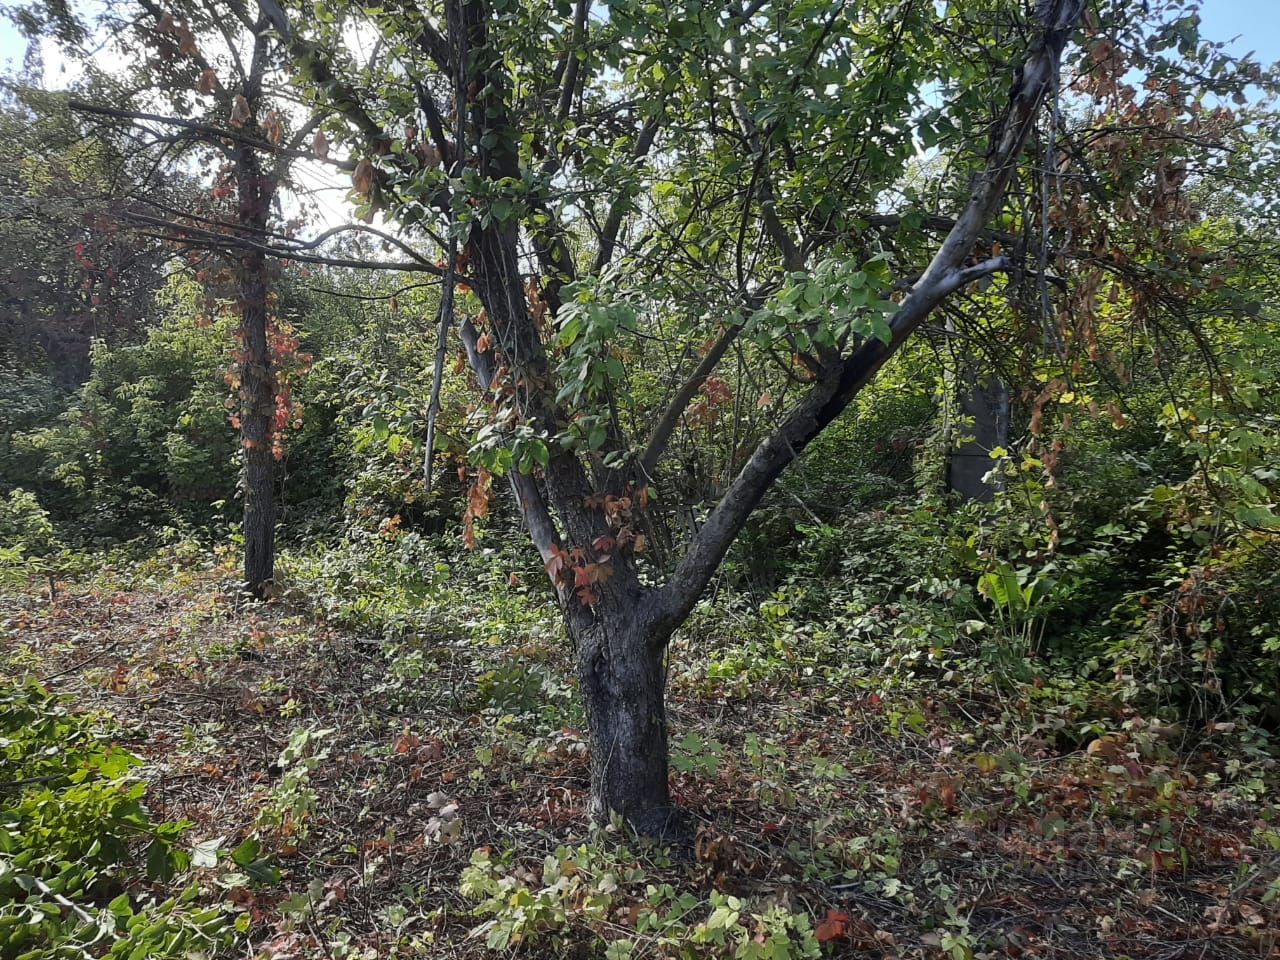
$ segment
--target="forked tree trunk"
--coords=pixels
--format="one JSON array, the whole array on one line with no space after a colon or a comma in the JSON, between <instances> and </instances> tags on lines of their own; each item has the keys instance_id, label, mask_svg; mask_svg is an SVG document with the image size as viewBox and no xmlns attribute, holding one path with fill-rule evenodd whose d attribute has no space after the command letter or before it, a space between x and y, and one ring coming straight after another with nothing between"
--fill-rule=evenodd
<instances>
[{"instance_id":1,"label":"forked tree trunk","mask_svg":"<svg viewBox=\"0 0 1280 960\"><path fill-rule=\"evenodd\" d=\"M664 655L671 628L656 622L652 591L641 587L632 558L622 553L609 559L610 576L593 587L594 602L587 606L575 589L569 569L552 579L576 655L578 675L591 741L591 816L596 823L607 823L614 812L644 835L679 837L680 825L669 797ZM569 452L553 450L540 485L532 475L510 474L513 491L530 534L545 562L567 546L584 552L614 534L582 464ZM486 308L490 325L507 355L524 358L524 369L545 378L546 358L534 327L527 323L519 274L505 266L518 263L514 234L489 229L473 237L474 270L472 282ZM493 349L479 350L479 333L469 320L460 324L460 333L472 367L485 392L494 384L496 358ZM535 407L535 415L545 423L552 419L546 410ZM552 521L551 507L559 514L562 530Z\"/></svg>"}]
</instances>

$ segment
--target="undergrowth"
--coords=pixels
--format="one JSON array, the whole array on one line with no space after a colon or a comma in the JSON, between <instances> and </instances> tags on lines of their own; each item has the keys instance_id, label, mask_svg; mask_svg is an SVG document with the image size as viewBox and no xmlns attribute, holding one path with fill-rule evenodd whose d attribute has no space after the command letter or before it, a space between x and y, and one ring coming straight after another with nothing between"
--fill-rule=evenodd
<instances>
[{"instance_id":1,"label":"undergrowth","mask_svg":"<svg viewBox=\"0 0 1280 960\"><path fill-rule=\"evenodd\" d=\"M1140 682L1142 664L1100 643L1092 662L1054 655L1052 622L1031 642L994 615L962 538L947 559L917 557L907 541L878 566L813 529L815 564L764 591L724 586L697 610L669 654L672 795L700 824L692 849L660 849L628 836L620 824L596 830L586 817L588 748L570 654L537 568L500 549L464 556L419 533L367 534L285 555L277 599L242 609L230 573L181 541L56 595L5 600L4 654L12 672L48 678L58 697L18 686L27 715L13 769L62 779L4 793L8 844L26 843L25 871L74 904L67 908L29 882L16 903L32 958L81 950L167 957L191 951L311 957L481 955L686 958L1148 956L1213 944L1212 956L1256 956L1274 946L1280 851L1275 752L1266 726L1237 701L1198 721ZM11 813L38 796L64 807L88 788L107 795L131 830L115 845L66 847L32 858L33 827ZM863 516L859 542L891 541L897 528L931 522L914 511ZM116 713L120 726L69 709L66 695L85 708ZM53 770L43 767L50 743L67 742ZM165 818L148 814L152 795L165 798ZM110 818L85 831L86 844L109 829ZM61 870L90 871L85 880L59 880Z\"/></svg>"}]
</instances>

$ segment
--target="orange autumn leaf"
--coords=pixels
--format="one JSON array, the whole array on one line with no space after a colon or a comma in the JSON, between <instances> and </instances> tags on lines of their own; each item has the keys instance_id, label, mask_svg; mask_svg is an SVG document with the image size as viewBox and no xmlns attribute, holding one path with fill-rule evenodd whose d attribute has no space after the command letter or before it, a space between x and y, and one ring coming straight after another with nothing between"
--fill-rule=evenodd
<instances>
[{"instance_id":1,"label":"orange autumn leaf","mask_svg":"<svg viewBox=\"0 0 1280 960\"><path fill-rule=\"evenodd\" d=\"M815 929L815 937L821 943L827 943L839 939L845 935L849 920L849 915L843 911L829 910L827 916Z\"/></svg>"},{"instance_id":2,"label":"orange autumn leaf","mask_svg":"<svg viewBox=\"0 0 1280 960\"><path fill-rule=\"evenodd\" d=\"M399 755L406 754L420 746L422 741L415 734L407 733L400 736L397 740L394 746L394 752Z\"/></svg>"},{"instance_id":3,"label":"orange autumn leaf","mask_svg":"<svg viewBox=\"0 0 1280 960\"><path fill-rule=\"evenodd\" d=\"M233 127L241 127L251 119L251 112L246 99L243 95L237 94L234 100L233 107L230 116L230 122Z\"/></svg>"},{"instance_id":4,"label":"orange autumn leaf","mask_svg":"<svg viewBox=\"0 0 1280 960\"><path fill-rule=\"evenodd\" d=\"M367 198L371 194L375 177L374 167L370 160L366 158L359 161L352 175L353 185L357 193Z\"/></svg>"},{"instance_id":5,"label":"orange autumn leaf","mask_svg":"<svg viewBox=\"0 0 1280 960\"><path fill-rule=\"evenodd\" d=\"M270 143L278 146L283 138L284 129L282 116L278 111L274 111L269 112L263 122L263 129Z\"/></svg>"}]
</instances>

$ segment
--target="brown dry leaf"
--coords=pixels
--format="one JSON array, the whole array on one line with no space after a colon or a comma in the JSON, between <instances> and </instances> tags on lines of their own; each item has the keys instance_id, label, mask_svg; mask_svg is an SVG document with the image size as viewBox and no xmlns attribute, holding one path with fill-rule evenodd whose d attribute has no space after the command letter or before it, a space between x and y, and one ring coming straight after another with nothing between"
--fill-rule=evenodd
<instances>
[{"instance_id":1,"label":"brown dry leaf","mask_svg":"<svg viewBox=\"0 0 1280 960\"><path fill-rule=\"evenodd\" d=\"M233 127L241 127L251 119L252 114L246 99L243 95L237 94L234 99L233 106L230 116L230 122Z\"/></svg>"},{"instance_id":2,"label":"brown dry leaf","mask_svg":"<svg viewBox=\"0 0 1280 960\"><path fill-rule=\"evenodd\" d=\"M196 56L198 52L193 33L186 27L180 27L177 32L179 52L187 56Z\"/></svg>"},{"instance_id":3,"label":"brown dry leaf","mask_svg":"<svg viewBox=\"0 0 1280 960\"><path fill-rule=\"evenodd\" d=\"M372 191L375 175L375 170L370 160L366 158L359 161L352 175L354 189L363 197L368 198Z\"/></svg>"},{"instance_id":4,"label":"brown dry leaf","mask_svg":"<svg viewBox=\"0 0 1280 960\"><path fill-rule=\"evenodd\" d=\"M312 152L320 159L327 159L329 155L329 142L323 130L317 129L314 134L311 143Z\"/></svg>"},{"instance_id":5,"label":"brown dry leaf","mask_svg":"<svg viewBox=\"0 0 1280 960\"><path fill-rule=\"evenodd\" d=\"M415 749L421 745L421 740L415 734L407 733L400 736L397 740L394 746L394 752L399 755L404 755Z\"/></svg>"},{"instance_id":6,"label":"brown dry leaf","mask_svg":"<svg viewBox=\"0 0 1280 960\"><path fill-rule=\"evenodd\" d=\"M1244 921L1251 926L1263 926L1266 922L1264 917L1257 907L1247 901L1243 901L1237 905L1237 910Z\"/></svg>"},{"instance_id":7,"label":"brown dry leaf","mask_svg":"<svg viewBox=\"0 0 1280 960\"><path fill-rule=\"evenodd\" d=\"M279 112L273 110L268 113L263 122L263 128L268 140L274 145L279 145L283 137L284 129L282 116Z\"/></svg>"},{"instance_id":8,"label":"brown dry leaf","mask_svg":"<svg viewBox=\"0 0 1280 960\"><path fill-rule=\"evenodd\" d=\"M205 69L201 74L197 86L198 92L202 95L212 95L220 86L220 82L215 71L211 69Z\"/></svg>"}]
</instances>

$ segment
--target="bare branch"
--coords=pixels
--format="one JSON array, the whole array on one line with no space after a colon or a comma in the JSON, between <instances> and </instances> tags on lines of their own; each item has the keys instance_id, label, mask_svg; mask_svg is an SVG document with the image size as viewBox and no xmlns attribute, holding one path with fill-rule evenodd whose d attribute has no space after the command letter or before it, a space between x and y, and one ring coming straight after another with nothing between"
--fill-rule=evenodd
<instances>
[{"instance_id":1,"label":"bare branch","mask_svg":"<svg viewBox=\"0 0 1280 960\"><path fill-rule=\"evenodd\" d=\"M307 159L328 164L338 169L351 170L355 168L355 161L331 160L322 160L310 152L280 146L242 132L195 121L74 100L68 104L71 109L81 113L131 121L135 123L155 123L179 128L215 140L203 139L202 143L226 150L217 140L227 140L271 154L278 154L298 159Z\"/></svg>"}]
</instances>

